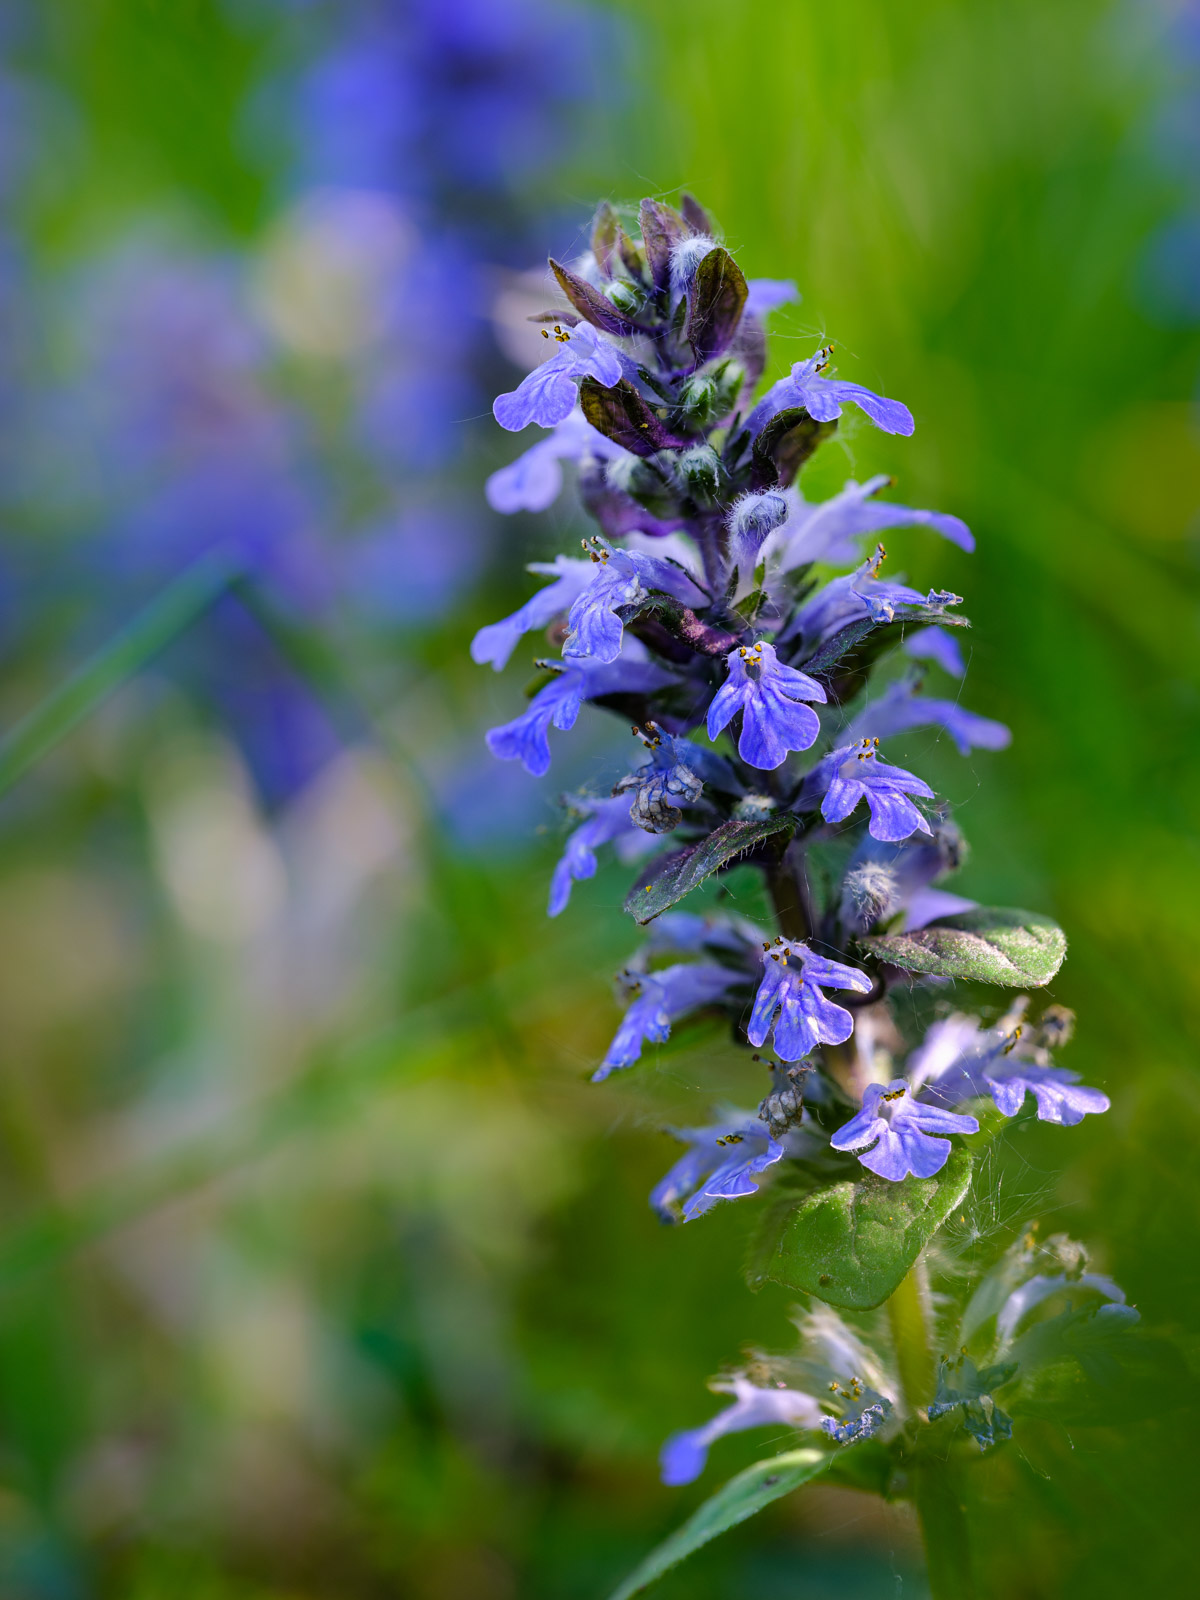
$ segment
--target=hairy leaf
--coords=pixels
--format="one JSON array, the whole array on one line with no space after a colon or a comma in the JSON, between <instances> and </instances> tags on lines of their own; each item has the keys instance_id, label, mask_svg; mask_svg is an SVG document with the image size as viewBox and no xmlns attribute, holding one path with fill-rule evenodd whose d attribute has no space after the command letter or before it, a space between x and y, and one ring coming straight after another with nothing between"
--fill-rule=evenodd
<instances>
[{"instance_id":1,"label":"hairy leaf","mask_svg":"<svg viewBox=\"0 0 1200 1600\"><path fill-rule=\"evenodd\" d=\"M690 193L683 193L680 199L680 211L684 221L694 234L698 234L712 236L715 232L713 221L703 206Z\"/></svg>"},{"instance_id":2,"label":"hairy leaf","mask_svg":"<svg viewBox=\"0 0 1200 1600\"><path fill-rule=\"evenodd\" d=\"M748 294L746 279L730 254L720 246L708 252L700 262L688 296L688 308L684 333L699 363L710 360L728 347L736 332Z\"/></svg>"},{"instance_id":3,"label":"hairy leaf","mask_svg":"<svg viewBox=\"0 0 1200 1600\"><path fill-rule=\"evenodd\" d=\"M665 448L682 447L688 442L672 434L663 421L626 379L611 387L606 387L593 378L585 377L581 385L580 398L585 417L597 430L636 455L648 457Z\"/></svg>"},{"instance_id":4,"label":"hairy leaf","mask_svg":"<svg viewBox=\"0 0 1200 1600\"><path fill-rule=\"evenodd\" d=\"M550 257L549 264L567 298L584 319L602 331L621 338L639 332L638 324L621 314L609 300L589 283Z\"/></svg>"},{"instance_id":5,"label":"hairy leaf","mask_svg":"<svg viewBox=\"0 0 1200 1600\"><path fill-rule=\"evenodd\" d=\"M970 627L968 619L940 613L935 607L913 605L891 622L877 622L868 616L857 619L826 640L808 660L800 652L788 664L801 667L825 683L831 704L845 704L856 698L866 687L870 670L875 661L903 639L907 628L932 622L944 627Z\"/></svg>"},{"instance_id":6,"label":"hairy leaf","mask_svg":"<svg viewBox=\"0 0 1200 1600\"><path fill-rule=\"evenodd\" d=\"M721 1534L753 1516L769 1504L820 1475L834 1457L830 1453L811 1447L792 1451L758 1462L738 1474L698 1508L692 1517L652 1552L612 1595L609 1600L629 1600L646 1589L679 1562Z\"/></svg>"},{"instance_id":7,"label":"hairy leaf","mask_svg":"<svg viewBox=\"0 0 1200 1600\"><path fill-rule=\"evenodd\" d=\"M774 1211L774 1246L761 1249L758 1262L763 1276L794 1290L805 1291L838 1308L863 1309L879 1305L893 1293L935 1231L962 1202L971 1182L973 1158L969 1149L956 1148L937 1177L925 1180L910 1176L897 1184L868 1173L858 1182L843 1182L816 1191L792 1206Z\"/></svg>"},{"instance_id":8,"label":"hairy leaf","mask_svg":"<svg viewBox=\"0 0 1200 1600\"><path fill-rule=\"evenodd\" d=\"M647 923L681 899L715 872L728 865L751 848L774 836L791 834L796 820L787 812L749 821L729 821L722 824L700 843L668 854L651 863L634 884L625 902L625 910L641 924Z\"/></svg>"},{"instance_id":9,"label":"hairy leaf","mask_svg":"<svg viewBox=\"0 0 1200 1600\"><path fill-rule=\"evenodd\" d=\"M594 218L591 239L591 249L599 268L606 278L613 277L613 261L618 249L618 241L621 229L617 213L608 201L602 201L598 207Z\"/></svg>"},{"instance_id":10,"label":"hairy leaf","mask_svg":"<svg viewBox=\"0 0 1200 1600\"><path fill-rule=\"evenodd\" d=\"M751 487L757 491L779 486L786 487L793 483L801 468L822 442L837 430L837 421L818 422L802 407L789 407L777 413L758 434L753 444Z\"/></svg>"},{"instance_id":11,"label":"hairy leaf","mask_svg":"<svg viewBox=\"0 0 1200 1600\"><path fill-rule=\"evenodd\" d=\"M645 252L654 284L658 288L666 287L670 276L670 255L673 245L687 236L687 227L679 213L671 207L648 198L640 203L639 218Z\"/></svg>"},{"instance_id":12,"label":"hairy leaf","mask_svg":"<svg viewBox=\"0 0 1200 1600\"><path fill-rule=\"evenodd\" d=\"M983 907L941 919L917 931L864 938L861 943L880 959L911 972L994 983L1014 987L1043 986L1055 976L1066 954L1066 938L1061 928L1046 916L1017 909Z\"/></svg>"}]
</instances>

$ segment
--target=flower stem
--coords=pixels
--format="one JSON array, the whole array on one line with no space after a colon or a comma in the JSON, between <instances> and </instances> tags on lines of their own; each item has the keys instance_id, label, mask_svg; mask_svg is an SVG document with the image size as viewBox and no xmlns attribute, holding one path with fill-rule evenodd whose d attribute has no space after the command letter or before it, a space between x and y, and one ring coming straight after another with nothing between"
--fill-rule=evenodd
<instances>
[{"instance_id":1,"label":"flower stem","mask_svg":"<svg viewBox=\"0 0 1200 1600\"><path fill-rule=\"evenodd\" d=\"M971 1568L968 1525L956 1467L952 1458L940 1459L928 1457L917 1464L915 1473L916 1503L925 1549L931 1600L975 1600L976 1592Z\"/></svg>"},{"instance_id":2,"label":"flower stem","mask_svg":"<svg viewBox=\"0 0 1200 1600\"><path fill-rule=\"evenodd\" d=\"M920 1409L932 1401L934 1388L934 1363L930 1343L927 1310L927 1275L923 1259L919 1257L887 1303L887 1308L896 1356L904 1407L910 1419L918 1417Z\"/></svg>"},{"instance_id":3,"label":"flower stem","mask_svg":"<svg viewBox=\"0 0 1200 1600\"><path fill-rule=\"evenodd\" d=\"M974 1600L975 1590L970 1564L969 1535L954 1456L922 1453L913 1464L915 1500L925 1549L932 1600ZM887 1303L904 1408L911 1422L924 1427L924 1409L934 1396L935 1362L928 1311L927 1274L923 1258L919 1258Z\"/></svg>"}]
</instances>

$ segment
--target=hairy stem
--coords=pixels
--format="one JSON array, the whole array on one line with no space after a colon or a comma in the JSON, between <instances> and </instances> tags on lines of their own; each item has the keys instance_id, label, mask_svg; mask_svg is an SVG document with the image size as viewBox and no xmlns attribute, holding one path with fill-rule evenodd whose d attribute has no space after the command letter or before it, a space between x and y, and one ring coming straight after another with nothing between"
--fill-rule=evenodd
<instances>
[{"instance_id":1,"label":"hairy stem","mask_svg":"<svg viewBox=\"0 0 1200 1600\"><path fill-rule=\"evenodd\" d=\"M923 1453L914 1464L914 1494L924 1542L932 1600L972 1600L976 1593L971 1570L968 1529L955 1457ZM920 1257L887 1303L900 1383L900 1397L909 1421L924 1427L924 1409L933 1398L935 1379L935 1354L931 1341L932 1328L929 1316L927 1270Z\"/></svg>"},{"instance_id":2,"label":"hairy stem","mask_svg":"<svg viewBox=\"0 0 1200 1600\"><path fill-rule=\"evenodd\" d=\"M805 941L812 935L811 918L800 875L800 863L793 848L789 846L768 869L768 885L779 930L786 939Z\"/></svg>"}]
</instances>

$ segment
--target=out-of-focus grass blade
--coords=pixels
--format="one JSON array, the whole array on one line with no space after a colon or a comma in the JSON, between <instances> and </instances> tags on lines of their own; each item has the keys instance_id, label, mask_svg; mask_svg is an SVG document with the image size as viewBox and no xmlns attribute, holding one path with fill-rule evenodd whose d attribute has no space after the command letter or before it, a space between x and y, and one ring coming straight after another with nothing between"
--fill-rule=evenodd
<instances>
[{"instance_id":1,"label":"out-of-focus grass blade","mask_svg":"<svg viewBox=\"0 0 1200 1600\"><path fill-rule=\"evenodd\" d=\"M226 552L213 551L198 560L174 580L123 629L0 740L0 796L109 696L193 622L228 588L240 569Z\"/></svg>"}]
</instances>

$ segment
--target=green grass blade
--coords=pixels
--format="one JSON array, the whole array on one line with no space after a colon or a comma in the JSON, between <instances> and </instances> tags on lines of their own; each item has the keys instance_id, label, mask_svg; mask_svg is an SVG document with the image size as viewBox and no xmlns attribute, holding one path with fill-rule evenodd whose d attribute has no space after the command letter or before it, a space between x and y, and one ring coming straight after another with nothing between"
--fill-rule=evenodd
<instances>
[{"instance_id":1,"label":"green grass blade","mask_svg":"<svg viewBox=\"0 0 1200 1600\"><path fill-rule=\"evenodd\" d=\"M174 580L123 629L0 740L0 795L13 786L19 779L118 688L201 615L226 590L239 571L237 565L225 552L213 551L201 558Z\"/></svg>"},{"instance_id":2,"label":"green grass blade","mask_svg":"<svg viewBox=\"0 0 1200 1600\"><path fill-rule=\"evenodd\" d=\"M833 1458L828 1452L814 1448L803 1448L755 1463L732 1479L697 1509L690 1519L659 1545L612 1595L609 1600L632 1600L687 1556L731 1528L753 1516L764 1507L819 1475Z\"/></svg>"}]
</instances>

